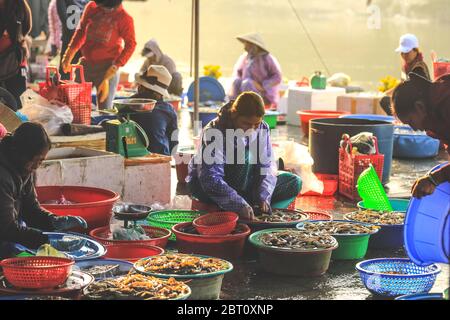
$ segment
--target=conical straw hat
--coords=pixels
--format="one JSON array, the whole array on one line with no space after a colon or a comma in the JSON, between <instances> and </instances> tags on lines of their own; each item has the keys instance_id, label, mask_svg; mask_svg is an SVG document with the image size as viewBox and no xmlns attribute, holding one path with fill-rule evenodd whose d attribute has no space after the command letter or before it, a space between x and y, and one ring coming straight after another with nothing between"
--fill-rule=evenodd
<instances>
[{"instance_id":1,"label":"conical straw hat","mask_svg":"<svg viewBox=\"0 0 450 320\"><path fill-rule=\"evenodd\" d=\"M21 121L14 111L13 111L8 107L2 103L0 101L0 123L2 123L7 130L8 132L12 132L20 126L22 122Z\"/></svg>"},{"instance_id":2,"label":"conical straw hat","mask_svg":"<svg viewBox=\"0 0 450 320\"><path fill-rule=\"evenodd\" d=\"M237 39L241 41L245 41L256 45L262 49L268 52L269 52L263 40L261 35L258 33L251 33L249 34L243 35L236 37Z\"/></svg>"}]
</instances>

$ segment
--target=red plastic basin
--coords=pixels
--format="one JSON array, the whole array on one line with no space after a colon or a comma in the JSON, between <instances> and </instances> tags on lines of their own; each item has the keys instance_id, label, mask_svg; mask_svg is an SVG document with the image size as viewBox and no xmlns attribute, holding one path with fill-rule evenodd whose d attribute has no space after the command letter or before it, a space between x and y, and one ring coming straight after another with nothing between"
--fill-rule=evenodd
<instances>
[{"instance_id":1,"label":"red plastic basin","mask_svg":"<svg viewBox=\"0 0 450 320\"><path fill-rule=\"evenodd\" d=\"M237 259L242 256L247 237L248 237L251 231L247 225L239 223L234 234L224 235L223 236L213 235L208 235L193 234L182 232L186 227L190 227L194 229L192 222L187 222L178 224L172 227L172 231L176 236L177 239L176 244L177 248L180 253L194 254L198 254L215 257L227 260L232 260Z\"/></svg>"},{"instance_id":2,"label":"red plastic basin","mask_svg":"<svg viewBox=\"0 0 450 320\"><path fill-rule=\"evenodd\" d=\"M171 235L171 231L163 228L142 225L144 226L141 226L144 230L147 236L152 238L148 240L134 240L136 241L128 240L113 240L110 238L112 233L109 226L97 228L91 231L89 235L102 244L106 246L108 245L121 244L138 244L156 246L161 248L165 248L169 239Z\"/></svg>"},{"instance_id":3,"label":"red plastic basin","mask_svg":"<svg viewBox=\"0 0 450 320\"><path fill-rule=\"evenodd\" d=\"M85 219L88 225L88 232L99 227L108 226L112 216L112 208L114 204L120 197L117 193L108 190L90 187L72 186L47 186L43 187L36 187L37 196L42 207L59 216L69 216L67 215L79 216ZM49 204L44 203L53 200L59 200L63 194L65 199L76 203L71 205Z\"/></svg>"},{"instance_id":4,"label":"red plastic basin","mask_svg":"<svg viewBox=\"0 0 450 320\"><path fill-rule=\"evenodd\" d=\"M305 136L309 136L309 121L314 119L329 118L338 118L343 115L350 114L349 112L330 111L310 110L307 110L303 111L296 111L299 116L302 130Z\"/></svg>"},{"instance_id":5,"label":"red plastic basin","mask_svg":"<svg viewBox=\"0 0 450 320\"><path fill-rule=\"evenodd\" d=\"M114 259L127 261L133 263L143 258L159 255L165 252L162 248L155 246L136 244L116 244L104 246L107 250L106 255L103 256L104 259Z\"/></svg>"}]
</instances>

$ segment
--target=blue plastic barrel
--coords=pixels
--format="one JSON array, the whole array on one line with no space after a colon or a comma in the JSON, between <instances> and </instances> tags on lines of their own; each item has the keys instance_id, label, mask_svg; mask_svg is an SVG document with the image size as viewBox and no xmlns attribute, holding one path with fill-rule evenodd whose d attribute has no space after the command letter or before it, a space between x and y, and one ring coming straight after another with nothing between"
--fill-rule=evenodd
<instances>
[{"instance_id":1,"label":"blue plastic barrel","mask_svg":"<svg viewBox=\"0 0 450 320\"><path fill-rule=\"evenodd\" d=\"M384 121L394 123L395 121L395 117L391 116L384 115L364 114L349 114L351 115L346 115L340 116L340 118L355 119L359 119L377 121Z\"/></svg>"},{"instance_id":2,"label":"blue plastic barrel","mask_svg":"<svg viewBox=\"0 0 450 320\"><path fill-rule=\"evenodd\" d=\"M384 155L384 161L382 183L385 184L389 182L391 171L393 147L393 138L394 126L392 122L361 119L339 118L331 118L329 119L316 119L310 120L309 145L310 154L314 160L313 171L316 173L338 175L339 171L339 145L343 134L348 134L353 136L362 132L370 132L376 136L378 140L379 152Z\"/></svg>"},{"instance_id":3,"label":"blue plastic barrel","mask_svg":"<svg viewBox=\"0 0 450 320\"><path fill-rule=\"evenodd\" d=\"M450 263L450 183L446 182L438 186L433 194L419 199L413 198L408 209L405 221L404 238L406 251L411 260L418 265L424 266L436 263ZM443 163L432 170L435 171L450 163Z\"/></svg>"}]
</instances>

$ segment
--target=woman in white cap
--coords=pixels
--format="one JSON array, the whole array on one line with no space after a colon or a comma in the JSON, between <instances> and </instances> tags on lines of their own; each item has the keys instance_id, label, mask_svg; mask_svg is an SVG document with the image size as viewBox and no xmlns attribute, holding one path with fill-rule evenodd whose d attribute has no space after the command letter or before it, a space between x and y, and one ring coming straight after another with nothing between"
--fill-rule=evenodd
<instances>
[{"instance_id":1,"label":"woman in white cap","mask_svg":"<svg viewBox=\"0 0 450 320\"><path fill-rule=\"evenodd\" d=\"M177 72L176 65L173 59L166 54L163 53L155 39L150 39L145 45L142 51L141 55L146 58L141 68L140 72L145 73L151 65L161 65L167 68L172 77L172 80L168 89L169 94L181 96L183 92L182 83L182 78L181 73Z\"/></svg>"},{"instance_id":2,"label":"woman in white cap","mask_svg":"<svg viewBox=\"0 0 450 320\"><path fill-rule=\"evenodd\" d=\"M266 106L276 107L279 101L279 96L278 89L282 79L281 68L276 58L270 54L260 35L256 33L236 37L244 44L245 53L238 59L234 69L234 79L229 96L234 99L243 92L248 91L252 91L261 95Z\"/></svg>"},{"instance_id":3,"label":"woman in white cap","mask_svg":"<svg viewBox=\"0 0 450 320\"><path fill-rule=\"evenodd\" d=\"M412 72L421 76L429 80L431 79L428 67L424 61L423 55L419 49L419 43L418 39L415 35L411 34L405 34L400 37L399 46L395 51L400 54L403 62L401 78L403 82L404 81L409 79L409 74ZM381 98L380 104L384 110L388 115L392 115L390 100L394 89L391 89L385 93L385 97Z\"/></svg>"},{"instance_id":4,"label":"woman in white cap","mask_svg":"<svg viewBox=\"0 0 450 320\"><path fill-rule=\"evenodd\" d=\"M402 36L401 35L399 47L396 50L396 52L400 53L403 61L402 74L402 81L409 79L408 75L412 72L428 79L430 79L429 69L424 61L423 55L419 49L419 42L416 36L412 34L406 34Z\"/></svg>"},{"instance_id":5,"label":"woman in white cap","mask_svg":"<svg viewBox=\"0 0 450 320\"><path fill-rule=\"evenodd\" d=\"M154 108L151 112L143 112L131 114L130 118L138 123L145 131L149 139L149 145L148 150L154 153L166 155L171 155L178 143L177 131L178 127L177 120L177 115L171 105L164 101L164 97L169 97L168 89L172 80L172 77L169 72L164 66L156 65L152 65L144 72L136 75L135 78L138 85L138 93L130 98L147 99L155 99L157 102Z\"/></svg>"}]
</instances>

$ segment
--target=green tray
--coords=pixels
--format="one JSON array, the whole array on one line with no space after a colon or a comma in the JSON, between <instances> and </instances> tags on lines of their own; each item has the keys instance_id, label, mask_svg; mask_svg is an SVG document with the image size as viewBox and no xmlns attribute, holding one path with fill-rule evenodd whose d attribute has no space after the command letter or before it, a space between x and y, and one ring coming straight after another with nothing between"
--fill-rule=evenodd
<instances>
[{"instance_id":1,"label":"green tray","mask_svg":"<svg viewBox=\"0 0 450 320\"><path fill-rule=\"evenodd\" d=\"M387 211L392 212L393 210L392 206L388 198L379 178L373 166L371 164L370 167L363 171L359 177L357 183L357 190L360 196L363 200L366 208L369 209L381 211Z\"/></svg>"}]
</instances>

